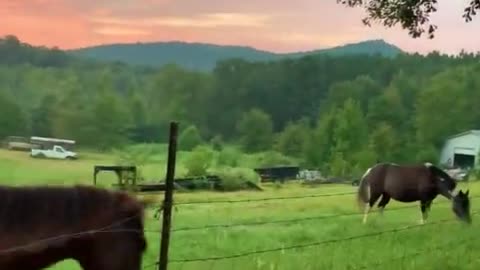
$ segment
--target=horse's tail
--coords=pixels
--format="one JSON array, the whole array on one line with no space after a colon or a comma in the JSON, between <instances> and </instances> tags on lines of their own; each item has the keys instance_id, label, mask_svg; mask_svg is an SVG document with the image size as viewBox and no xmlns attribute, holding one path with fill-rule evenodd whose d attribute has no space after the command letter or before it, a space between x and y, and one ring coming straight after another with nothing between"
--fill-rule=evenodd
<instances>
[{"instance_id":1,"label":"horse's tail","mask_svg":"<svg viewBox=\"0 0 480 270\"><path fill-rule=\"evenodd\" d=\"M368 181L368 177L370 173L372 168L369 168L365 173L360 180L360 181L357 193L357 202L358 204L360 209L363 210L365 206L365 204L369 202L370 198L370 186Z\"/></svg>"}]
</instances>

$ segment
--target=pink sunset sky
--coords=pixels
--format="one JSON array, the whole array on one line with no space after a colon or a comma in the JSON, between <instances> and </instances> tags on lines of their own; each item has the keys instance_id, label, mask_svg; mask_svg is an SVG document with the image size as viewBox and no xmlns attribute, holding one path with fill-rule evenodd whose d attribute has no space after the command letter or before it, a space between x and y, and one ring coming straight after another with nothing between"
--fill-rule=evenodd
<instances>
[{"instance_id":1,"label":"pink sunset sky","mask_svg":"<svg viewBox=\"0 0 480 270\"><path fill-rule=\"evenodd\" d=\"M466 24L461 16L463 9L470 0L439 0L439 11L432 19L439 27L435 39L412 39L404 29L386 29L379 25L371 28L362 25L361 20L364 14L362 10L347 8L336 3L337 0L148 0L0 0L0 36L12 34L33 45L55 46L66 49L111 43L120 43L180 40L190 42L201 42L236 45L245 45L277 52L284 52L315 49L329 47L371 39L383 39L407 51L424 53L435 49L445 53L457 53L462 49L469 51L480 51L480 18Z\"/></svg>"}]
</instances>

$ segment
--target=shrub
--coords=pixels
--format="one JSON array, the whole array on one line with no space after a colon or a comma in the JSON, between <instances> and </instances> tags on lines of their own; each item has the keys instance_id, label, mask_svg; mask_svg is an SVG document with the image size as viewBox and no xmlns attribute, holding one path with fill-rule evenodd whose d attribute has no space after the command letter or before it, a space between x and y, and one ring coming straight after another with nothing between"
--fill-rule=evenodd
<instances>
[{"instance_id":1,"label":"shrub","mask_svg":"<svg viewBox=\"0 0 480 270\"><path fill-rule=\"evenodd\" d=\"M223 145L224 143L222 137L223 136L217 135L210 140L210 144L212 145L213 149L217 151L221 151L223 149Z\"/></svg>"},{"instance_id":2,"label":"shrub","mask_svg":"<svg viewBox=\"0 0 480 270\"><path fill-rule=\"evenodd\" d=\"M240 158L241 158L242 154L240 151L235 148L231 147L226 147L221 150L218 156L217 161L217 165L224 166L234 167L238 166Z\"/></svg>"},{"instance_id":3,"label":"shrub","mask_svg":"<svg viewBox=\"0 0 480 270\"><path fill-rule=\"evenodd\" d=\"M187 176L197 176L206 175L208 170L212 164L213 158L213 154L214 154L212 149L206 146L196 146L193 150L186 158L184 162L185 167L187 170Z\"/></svg>"},{"instance_id":4,"label":"shrub","mask_svg":"<svg viewBox=\"0 0 480 270\"><path fill-rule=\"evenodd\" d=\"M290 158L278 152L274 151L269 151L261 154L258 160L258 166L265 167L279 166L288 165L293 165L294 161Z\"/></svg>"},{"instance_id":5,"label":"shrub","mask_svg":"<svg viewBox=\"0 0 480 270\"><path fill-rule=\"evenodd\" d=\"M222 186L225 191L234 191L241 190L246 188L246 182L251 181L249 182L257 183L259 182L259 178L257 174L251 169L241 168L234 168L228 167L230 168L223 168L215 173L222 179Z\"/></svg>"},{"instance_id":6,"label":"shrub","mask_svg":"<svg viewBox=\"0 0 480 270\"><path fill-rule=\"evenodd\" d=\"M198 146L202 144L203 140L198 129L194 125L190 125L184 130L181 133L178 139L178 146L179 150L189 151L193 150L196 146Z\"/></svg>"}]
</instances>

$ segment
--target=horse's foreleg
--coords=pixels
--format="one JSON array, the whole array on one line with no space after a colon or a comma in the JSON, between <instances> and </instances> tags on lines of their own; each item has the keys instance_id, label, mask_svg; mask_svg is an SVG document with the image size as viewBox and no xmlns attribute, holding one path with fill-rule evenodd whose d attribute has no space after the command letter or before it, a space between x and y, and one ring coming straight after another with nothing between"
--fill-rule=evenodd
<instances>
[{"instance_id":1,"label":"horse's foreleg","mask_svg":"<svg viewBox=\"0 0 480 270\"><path fill-rule=\"evenodd\" d=\"M422 215L420 223L423 224L425 223L428 217L428 213L430 209L431 203L431 201L421 201L420 207L421 209L421 213Z\"/></svg>"},{"instance_id":2,"label":"horse's foreleg","mask_svg":"<svg viewBox=\"0 0 480 270\"><path fill-rule=\"evenodd\" d=\"M366 224L367 220L368 214L370 211L370 210L374 205L378 199L381 195L382 194L372 193L371 194L369 201L366 205L365 210L364 208L363 224Z\"/></svg>"},{"instance_id":3,"label":"horse's foreleg","mask_svg":"<svg viewBox=\"0 0 480 270\"><path fill-rule=\"evenodd\" d=\"M378 205L379 211L381 215L383 215L384 209L389 202L391 197L388 195L384 193L382 196L382 197Z\"/></svg>"},{"instance_id":4,"label":"horse's foreleg","mask_svg":"<svg viewBox=\"0 0 480 270\"><path fill-rule=\"evenodd\" d=\"M363 222L363 224L366 224L369 211L370 211L370 207L371 208L369 203L367 203L364 209Z\"/></svg>"}]
</instances>

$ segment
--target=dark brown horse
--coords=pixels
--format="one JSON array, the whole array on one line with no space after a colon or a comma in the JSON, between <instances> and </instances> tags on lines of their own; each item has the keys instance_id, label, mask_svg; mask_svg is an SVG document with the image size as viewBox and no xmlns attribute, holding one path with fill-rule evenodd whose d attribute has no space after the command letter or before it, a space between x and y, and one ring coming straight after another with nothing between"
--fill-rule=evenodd
<instances>
[{"instance_id":1,"label":"dark brown horse","mask_svg":"<svg viewBox=\"0 0 480 270\"><path fill-rule=\"evenodd\" d=\"M146 247L146 242L143 232L143 213L145 204L123 193L81 186L73 187L0 187L0 269L31 270L43 269L58 262L68 259L74 259L86 270L137 270L141 268L142 255Z\"/></svg>"},{"instance_id":2,"label":"dark brown horse","mask_svg":"<svg viewBox=\"0 0 480 270\"><path fill-rule=\"evenodd\" d=\"M455 193L456 181L441 169L429 163L418 165L400 165L384 163L379 163L366 171L361 180L358 191L358 201L364 208L364 214L363 223L366 223L368 214L370 210L381 196L378 206L381 213L390 200L392 199L402 202L409 202L420 201L420 207L422 215L421 222L423 224L427 218L432 202L439 194L452 201L452 207L454 212L459 219L468 223L471 222L469 199L468 197L469 191Z\"/></svg>"}]
</instances>

